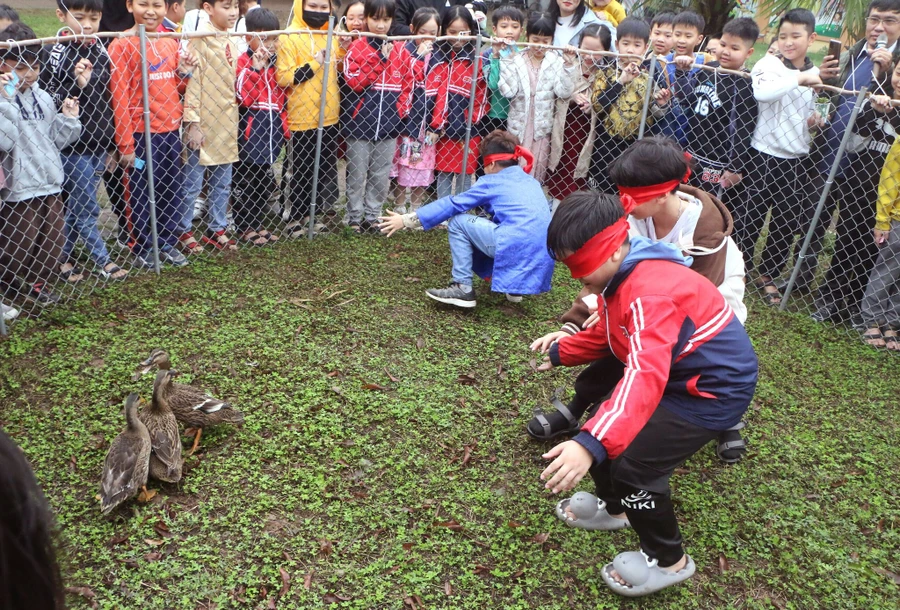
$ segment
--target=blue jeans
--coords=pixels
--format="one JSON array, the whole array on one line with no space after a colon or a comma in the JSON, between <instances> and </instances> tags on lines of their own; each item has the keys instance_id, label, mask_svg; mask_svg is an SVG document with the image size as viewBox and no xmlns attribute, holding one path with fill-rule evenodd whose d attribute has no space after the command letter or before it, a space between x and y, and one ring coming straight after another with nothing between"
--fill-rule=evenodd
<instances>
[{"instance_id":1,"label":"blue jeans","mask_svg":"<svg viewBox=\"0 0 900 610\"><path fill-rule=\"evenodd\" d=\"M473 266L473 257L476 250L490 258L494 257L496 248L495 233L498 225L485 218L468 214L460 214L451 218L448 223L448 237L452 260L452 278L455 283L472 286Z\"/></svg>"},{"instance_id":2,"label":"blue jeans","mask_svg":"<svg viewBox=\"0 0 900 610\"><path fill-rule=\"evenodd\" d=\"M166 249L175 245L179 236L177 223L182 204L182 189L179 183L183 176L182 143L178 130L169 132L151 134L151 151L153 163L154 191L155 196L158 240L159 249ZM152 250L152 230L150 226L149 195L147 177L147 165L140 169L134 167L129 170L129 188L133 233L136 243L133 252L139 256L146 257ZM135 133L135 155L146 162L147 156L144 133Z\"/></svg>"},{"instance_id":3,"label":"blue jeans","mask_svg":"<svg viewBox=\"0 0 900 610\"><path fill-rule=\"evenodd\" d=\"M203 187L204 177L208 171L208 213L207 226L212 233L227 229L227 209L232 179L232 164L205 166L200 165L200 151L189 150L185 172L184 212L180 225L182 233L190 231L193 217L193 204Z\"/></svg>"},{"instance_id":4,"label":"blue jeans","mask_svg":"<svg viewBox=\"0 0 900 610\"><path fill-rule=\"evenodd\" d=\"M61 260L65 262L70 259L76 242L80 238L89 251L96 265L103 268L110 262L108 250L98 228L98 220L100 208L96 197L100 174L104 167L104 155L69 154L61 156L65 178L64 184L65 200L65 242L63 246L63 255Z\"/></svg>"},{"instance_id":5,"label":"blue jeans","mask_svg":"<svg viewBox=\"0 0 900 610\"><path fill-rule=\"evenodd\" d=\"M448 172L436 172L436 193L438 198L443 198L451 195L454 185L456 189L455 195L461 193L467 190L472 186L473 174L468 174L463 177L462 175Z\"/></svg>"}]
</instances>

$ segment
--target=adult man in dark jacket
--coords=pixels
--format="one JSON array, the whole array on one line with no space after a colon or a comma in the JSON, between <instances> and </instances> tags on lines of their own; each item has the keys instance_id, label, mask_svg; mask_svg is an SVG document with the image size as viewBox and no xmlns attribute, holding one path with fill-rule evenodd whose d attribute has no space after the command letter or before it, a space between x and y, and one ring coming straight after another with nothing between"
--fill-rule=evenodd
<instances>
[{"instance_id":1,"label":"adult man in dark jacket","mask_svg":"<svg viewBox=\"0 0 900 610\"><path fill-rule=\"evenodd\" d=\"M431 7L438 11L442 18L449 7L457 5L472 5L472 9L487 14L487 9L486 4L480 0L476 1L464 0L397 0L397 4L393 23L388 35L395 36L407 36L412 34L409 28L413 15L417 9L425 7Z\"/></svg>"}]
</instances>

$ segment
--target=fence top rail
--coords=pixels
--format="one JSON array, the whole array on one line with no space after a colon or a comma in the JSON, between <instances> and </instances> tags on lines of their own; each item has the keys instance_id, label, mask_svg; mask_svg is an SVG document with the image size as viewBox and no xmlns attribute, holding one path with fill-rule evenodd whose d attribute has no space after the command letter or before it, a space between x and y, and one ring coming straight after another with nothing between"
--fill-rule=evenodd
<instances>
[{"instance_id":1,"label":"fence top rail","mask_svg":"<svg viewBox=\"0 0 900 610\"><path fill-rule=\"evenodd\" d=\"M301 34L327 36L328 30L284 29L260 32L240 33L212 31L182 32L146 32L147 38L186 40L211 37L242 36L252 36L262 38L285 36ZM0 50L27 46L46 45L59 43L92 40L129 38L138 35L134 30L120 32L102 32L95 34L69 34L22 41L0 41ZM391 36L380 35L367 32L343 32L335 31L334 35L346 37L366 37L392 41L429 40L437 42L452 40L476 41L480 39L487 45L497 42L507 43L505 39L482 36L441 36L435 37L423 35ZM516 41L516 46L522 48L537 48L564 52L573 50L582 55L620 58L624 57L643 61L646 57L605 51L594 51L565 46L548 45ZM729 74L746 78L752 77L747 71L729 69L694 63L694 67L719 74ZM823 84L810 87L816 90L842 95L858 95L860 90L852 90ZM664 57L659 55L655 58L665 66L669 63ZM900 100L891 100L889 105L900 109ZM867 97L874 95L870 90Z\"/></svg>"}]
</instances>

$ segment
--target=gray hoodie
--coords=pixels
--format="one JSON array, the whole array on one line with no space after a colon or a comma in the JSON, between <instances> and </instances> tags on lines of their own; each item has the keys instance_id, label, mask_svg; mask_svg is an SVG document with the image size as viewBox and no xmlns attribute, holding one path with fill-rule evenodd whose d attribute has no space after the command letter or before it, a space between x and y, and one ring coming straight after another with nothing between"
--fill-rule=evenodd
<instances>
[{"instance_id":1,"label":"gray hoodie","mask_svg":"<svg viewBox=\"0 0 900 610\"><path fill-rule=\"evenodd\" d=\"M17 202L61 193L64 177L59 151L77 141L81 132L81 124L77 118L69 118L58 112L52 98L35 83L30 89L18 92L14 98L8 98L0 92L0 156L6 184L0 193L3 201Z\"/></svg>"}]
</instances>

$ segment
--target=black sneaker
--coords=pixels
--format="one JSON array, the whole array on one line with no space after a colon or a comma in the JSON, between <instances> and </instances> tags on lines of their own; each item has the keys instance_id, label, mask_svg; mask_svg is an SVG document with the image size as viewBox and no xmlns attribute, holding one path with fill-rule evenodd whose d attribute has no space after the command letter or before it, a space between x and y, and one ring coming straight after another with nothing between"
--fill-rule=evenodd
<instances>
[{"instance_id":1,"label":"black sneaker","mask_svg":"<svg viewBox=\"0 0 900 610\"><path fill-rule=\"evenodd\" d=\"M188 259L182 254L173 248L169 247L164 249L161 249L159 253L160 261L167 263L175 267L183 267L188 265L189 263Z\"/></svg>"},{"instance_id":2,"label":"black sneaker","mask_svg":"<svg viewBox=\"0 0 900 610\"><path fill-rule=\"evenodd\" d=\"M41 307L58 303L60 300L58 296L49 290L43 282L37 282L30 287L27 297Z\"/></svg>"},{"instance_id":3,"label":"black sneaker","mask_svg":"<svg viewBox=\"0 0 900 610\"><path fill-rule=\"evenodd\" d=\"M469 290L465 290L461 284L451 282L447 288L441 289L432 289L426 290L426 295L430 298L443 303L463 308L474 308L477 303L474 289L469 286L465 286Z\"/></svg>"}]
</instances>

